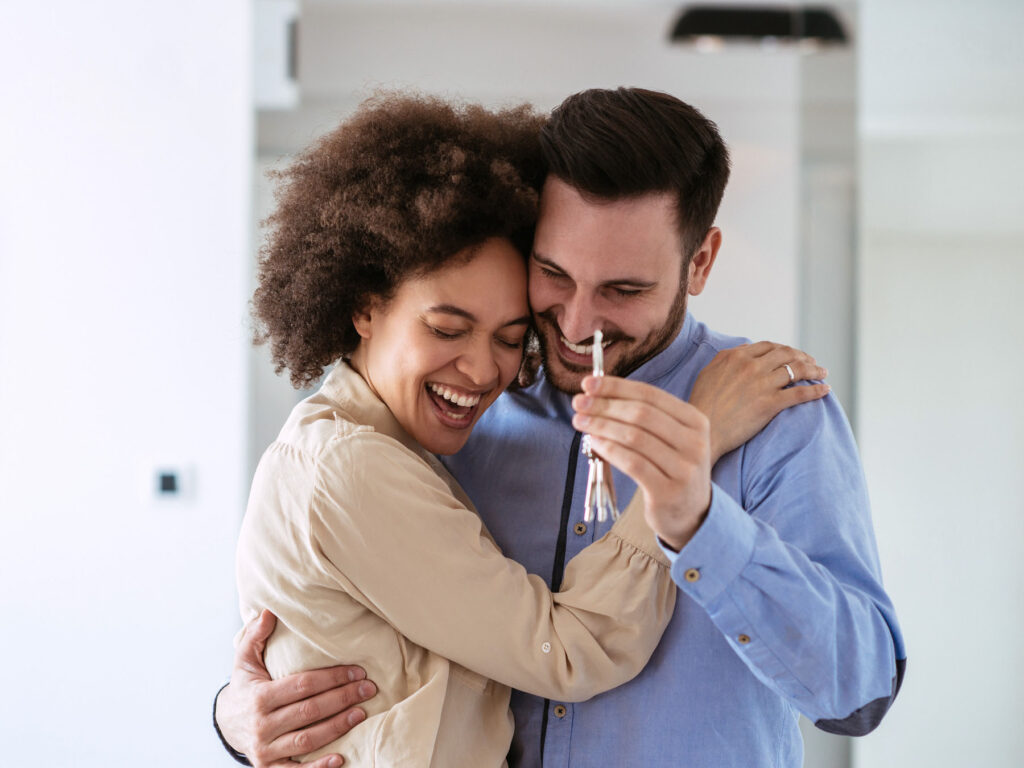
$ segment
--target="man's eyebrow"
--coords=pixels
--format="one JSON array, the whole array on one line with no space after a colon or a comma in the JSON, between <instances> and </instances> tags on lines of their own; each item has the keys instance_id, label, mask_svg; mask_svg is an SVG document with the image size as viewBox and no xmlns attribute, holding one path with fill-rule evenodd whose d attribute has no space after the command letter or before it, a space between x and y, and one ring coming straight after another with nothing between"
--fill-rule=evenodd
<instances>
[{"instance_id":1,"label":"man's eyebrow","mask_svg":"<svg viewBox=\"0 0 1024 768\"><path fill-rule=\"evenodd\" d=\"M602 285L611 286L629 287L641 289L648 289L656 286L658 282L652 281L642 280L638 278L625 277L603 281ZM565 270L555 262L535 251L532 254L532 258L540 264L548 268L564 274Z\"/></svg>"},{"instance_id":2,"label":"man's eyebrow","mask_svg":"<svg viewBox=\"0 0 1024 768\"><path fill-rule=\"evenodd\" d=\"M431 306L425 311L428 313L437 313L448 314L464 318L474 323L478 322L477 317L469 311L454 305L446 304ZM531 319L529 315L525 315L509 321L501 326L504 327L514 325L529 325Z\"/></svg>"}]
</instances>

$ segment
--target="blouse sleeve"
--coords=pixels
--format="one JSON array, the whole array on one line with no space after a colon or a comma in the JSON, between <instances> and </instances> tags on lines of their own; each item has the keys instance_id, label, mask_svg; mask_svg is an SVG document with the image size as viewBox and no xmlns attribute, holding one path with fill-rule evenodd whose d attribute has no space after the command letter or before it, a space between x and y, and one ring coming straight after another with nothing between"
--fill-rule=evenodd
<instances>
[{"instance_id":1,"label":"blouse sleeve","mask_svg":"<svg viewBox=\"0 0 1024 768\"><path fill-rule=\"evenodd\" d=\"M606 535L573 558L566 568L561 591L552 594L543 580L501 554L477 515L456 499L445 483L424 461L385 436L370 431L339 437L320 461L310 506L312 535L341 586L417 644L489 678L535 695L572 701L583 700L630 680L645 666L672 615L676 594L666 560L644 520L642 495L638 492L621 518Z\"/></svg>"}]
</instances>

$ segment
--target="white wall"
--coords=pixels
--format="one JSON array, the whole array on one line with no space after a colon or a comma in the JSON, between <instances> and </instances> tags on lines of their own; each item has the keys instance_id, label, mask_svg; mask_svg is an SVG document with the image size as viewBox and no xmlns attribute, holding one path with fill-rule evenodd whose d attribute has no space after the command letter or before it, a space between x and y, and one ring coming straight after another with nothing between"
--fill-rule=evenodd
<instances>
[{"instance_id":1,"label":"white wall","mask_svg":"<svg viewBox=\"0 0 1024 768\"><path fill-rule=\"evenodd\" d=\"M1024 632L1024 499L1019 480L1024 461L1024 355L1024 308L1018 294L1024 283L1024 108L1024 56L1017 36L1024 25L1024 5L1015 0L939 4L922 0L867 0L862 5L862 205L860 309L860 442L870 487L886 580L905 630L909 654L906 684L892 712L875 733L854 743L857 768L981 766L999 768L1019 765L1024 751L1023 657L1015 642Z\"/></svg>"},{"instance_id":2,"label":"white wall","mask_svg":"<svg viewBox=\"0 0 1024 768\"><path fill-rule=\"evenodd\" d=\"M0 44L0 361L0 709L4 765L215 765L225 761L208 725L211 692L229 669L230 641L238 623L233 592L233 545L245 494L246 406L245 329L252 133L249 85L249 4L243 0L154 4L123 1L101 3L50 2L5 4ZM164 462L186 469L194 485L187 499L157 504L149 490L153 469Z\"/></svg>"}]
</instances>

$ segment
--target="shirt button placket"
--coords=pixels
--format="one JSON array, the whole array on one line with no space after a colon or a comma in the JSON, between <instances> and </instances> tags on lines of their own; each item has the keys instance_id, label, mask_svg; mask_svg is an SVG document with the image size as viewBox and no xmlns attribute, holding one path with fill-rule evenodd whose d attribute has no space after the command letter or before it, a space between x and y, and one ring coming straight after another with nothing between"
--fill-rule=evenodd
<instances>
[{"instance_id":1,"label":"shirt button placket","mask_svg":"<svg viewBox=\"0 0 1024 768\"><path fill-rule=\"evenodd\" d=\"M570 704L551 701L551 705L547 713L547 725L543 759L543 766L566 766L570 765L569 755L571 750L573 712Z\"/></svg>"}]
</instances>

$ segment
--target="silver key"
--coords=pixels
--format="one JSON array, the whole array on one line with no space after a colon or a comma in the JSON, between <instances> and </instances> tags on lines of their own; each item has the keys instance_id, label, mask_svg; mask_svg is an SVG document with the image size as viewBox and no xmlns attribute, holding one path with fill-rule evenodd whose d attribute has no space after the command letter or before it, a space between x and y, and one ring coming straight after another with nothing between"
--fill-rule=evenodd
<instances>
[{"instance_id":1,"label":"silver key","mask_svg":"<svg viewBox=\"0 0 1024 768\"><path fill-rule=\"evenodd\" d=\"M596 516L599 522L605 522L609 516L616 521L620 516L616 501L615 490L610 471L605 462L592 449L590 435L584 435L581 444L582 453L588 458L588 476L584 504L584 521L589 522ZM603 347L602 349L603 333L598 329L594 334L593 347L593 376L604 376Z\"/></svg>"}]
</instances>

